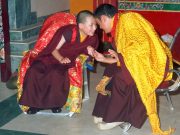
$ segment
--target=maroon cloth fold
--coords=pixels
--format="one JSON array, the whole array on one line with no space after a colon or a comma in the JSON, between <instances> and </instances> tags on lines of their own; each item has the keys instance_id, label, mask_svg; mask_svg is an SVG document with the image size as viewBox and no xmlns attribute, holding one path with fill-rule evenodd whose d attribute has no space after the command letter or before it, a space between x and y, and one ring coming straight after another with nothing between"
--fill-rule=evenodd
<instances>
[{"instance_id":1,"label":"maroon cloth fold","mask_svg":"<svg viewBox=\"0 0 180 135\"><path fill-rule=\"evenodd\" d=\"M52 64L47 66L45 65L40 61L35 61L27 71L26 75L25 75L23 87L23 92L21 97L19 101L19 104L31 107L34 107L42 109L47 109L57 107L61 107L66 103L66 99L68 95L69 90L69 86L68 69L66 66L62 66L58 64Z\"/></svg>"}]
</instances>

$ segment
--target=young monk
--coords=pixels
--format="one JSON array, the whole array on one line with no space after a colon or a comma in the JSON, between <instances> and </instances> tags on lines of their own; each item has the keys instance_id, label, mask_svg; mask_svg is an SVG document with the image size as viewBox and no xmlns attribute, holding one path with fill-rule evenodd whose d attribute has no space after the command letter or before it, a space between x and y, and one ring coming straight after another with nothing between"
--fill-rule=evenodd
<instances>
[{"instance_id":1,"label":"young monk","mask_svg":"<svg viewBox=\"0 0 180 135\"><path fill-rule=\"evenodd\" d=\"M130 12L118 13L117 9L111 5L107 4L103 4L98 7L95 11L96 20L102 30L103 29L106 33L110 33L111 35L113 47L115 51L109 50L111 57L105 57L101 53L95 52L94 56L96 60L101 62L110 64L106 69L103 78L97 86L97 90L99 91L93 112L94 122L98 124L99 129L104 130L111 129L120 125L125 124L124 131L128 131L131 125L137 128L141 128L147 116L148 117L151 125L152 131L155 134L162 135L166 135L170 134L175 130L170 128L168 131L162 131L160 127L160 123L157 111L156 94L156 89L165 81L171 79L172 75L168 73L168 68L172 69L172 59L171 54L169 50L165 44L161 41L158 35L155 31L152 25L138 13Z\"/></svg>"},{"instance_id":2,"label":"young monk","mask_svg":"<svg viewBox=\"0 0 180 135\"><path fill-rule=\"evenodd\" d=\"M68 69L72 68L76 65L75 59L81 54L92 55L94 50L98 45L98 37L94 34L96 29L96 23L95 19L93 15L90 11L85 10L78 13L76 20L76 23L63 26L58 29L54 35L51 40L49 38L50 32L52 31L57 28L59 24L55 25L54 27L48 25L52 18L55 19L59 14L46 21L41 31L45 36L40 37L39 42L41 42L43 47L43 42L45 45L48 39L50 40L47 46L39 52L36 45L34 50L39 53L34 59L34 56L32 62L29 60L30 65L28 69L26 67L27 65L26 60L22 60L21 66L19 72L19 80L23 84L18 88L23 92L19 92L18 99L23 111L29 114L33 114L37 113L40 109L51 109L53 113L61 112L61 108L65 105L68 95L70 86L70 82L68 73ZM49 27L52 27L49 33L45 30ZM64 14L63 18L69 15ZM32 53L36 54L32 51L29 52ZM27 70L24 74L25 68ZM22 77L25 73L24 78ZM62 19L61 17L57 19Z\"/></svg>"}]
</instances>

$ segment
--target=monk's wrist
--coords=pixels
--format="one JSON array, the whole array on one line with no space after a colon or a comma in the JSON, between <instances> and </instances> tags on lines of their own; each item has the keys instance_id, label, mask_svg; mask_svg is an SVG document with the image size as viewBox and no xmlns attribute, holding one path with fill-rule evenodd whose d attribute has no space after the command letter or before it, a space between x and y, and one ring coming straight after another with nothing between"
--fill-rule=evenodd
<instances>
[{"instance_id":1,"label":"monk's wrist","mask_svg":"<svg viewBox=\"0 0 180 135\"><path fill-rule=\"evenodd\" d=\"M61 62L63 62L61 61L65 58L64 57L61 57L57 59L59 60L57 61Z\"/></svg>"}]
</instances>

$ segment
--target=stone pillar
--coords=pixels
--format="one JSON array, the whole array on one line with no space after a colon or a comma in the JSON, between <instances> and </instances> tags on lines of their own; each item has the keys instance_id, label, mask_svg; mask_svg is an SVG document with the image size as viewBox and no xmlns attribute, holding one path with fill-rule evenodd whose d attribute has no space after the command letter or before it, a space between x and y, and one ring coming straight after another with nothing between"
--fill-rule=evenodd
<instances>
[{"instance_id":1,"label":"stone pillar","mask_svg":"<svg viewBox=\"0 0 180 135\"><path fill-rule=\"evenodd\" d=\"M16 29L25 27L25 26L37 23L37 17L35 12L31 12L31 0L8 0L8 5L9 21L10 29Z\"/></svg>"}]
</instances>

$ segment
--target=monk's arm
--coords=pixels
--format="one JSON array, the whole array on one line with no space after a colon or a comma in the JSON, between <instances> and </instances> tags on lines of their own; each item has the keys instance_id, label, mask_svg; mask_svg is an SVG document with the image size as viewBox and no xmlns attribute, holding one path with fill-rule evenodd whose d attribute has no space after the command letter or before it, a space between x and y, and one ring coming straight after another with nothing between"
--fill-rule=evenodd
<instances>
[{"instance_id":1,"label":"monk's arm","mask_svg":"<svg viewBox=\"0 0 180 135\"><path fill-rule=\"evenodd\" d=\"M95 59L100 62L111 64L118 62L118 60L116 58L112 57L106 57L102 54L96 51L95 50L94 55Z\"/></svg>"},{"instance_id":2,"label":"monk's arm","mask_svg":"<svg viewBox=\"0 0 180 135\"><path fill-rule=\"evenodd\" d=\"M60 49L65 42L65 39L63 35L61 38L61 39L58 44L56 48L52 51L52 55L61 63L70 63L70 60L67 58L65 58L60 54L58 50Z\"/></svg>"}]
</instances>

